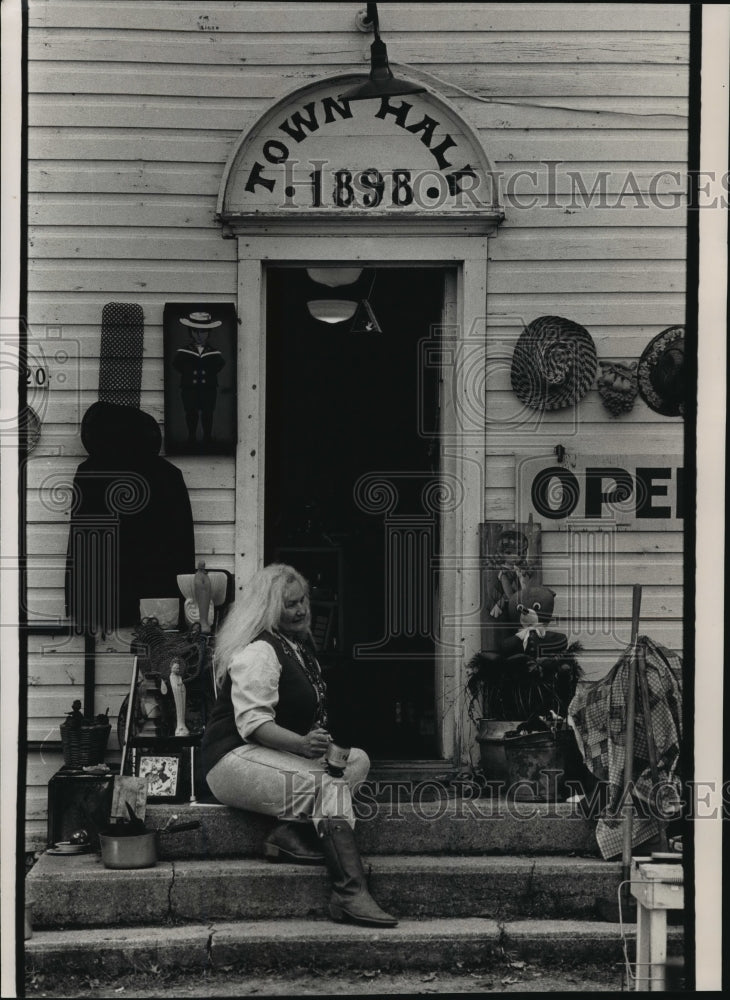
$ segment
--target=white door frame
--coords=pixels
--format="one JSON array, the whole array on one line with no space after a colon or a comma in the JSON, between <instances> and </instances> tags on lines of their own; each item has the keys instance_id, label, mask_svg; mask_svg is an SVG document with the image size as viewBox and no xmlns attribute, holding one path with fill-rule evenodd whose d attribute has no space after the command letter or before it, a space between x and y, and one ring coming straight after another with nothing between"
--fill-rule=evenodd
<instances>
[{"instance_id":1,"label":"white door frame","mask_svg":"<svg viewBox=\"0 0 730 1000\"><path fill-rule=\"evenodd\" d=\"M486 339L487 236L303 235L238 235L238 436L235 489L235 574L237 590L263 565L264 517L266 346L265 272L267 267L322 263L384 265L442 264L457 271L455 327L458 335L453 344L453 363L444 365L442 405L442 468L461 486L460 495L442 512L441 629L443 652L437 657L436 680L437 731L443 758L458 762L466 751L464 695L465 665L480 645L479 523L484 520L486 432L485 398L475 407L474 390L485 391Z\"/></svg>"}]
</instances>

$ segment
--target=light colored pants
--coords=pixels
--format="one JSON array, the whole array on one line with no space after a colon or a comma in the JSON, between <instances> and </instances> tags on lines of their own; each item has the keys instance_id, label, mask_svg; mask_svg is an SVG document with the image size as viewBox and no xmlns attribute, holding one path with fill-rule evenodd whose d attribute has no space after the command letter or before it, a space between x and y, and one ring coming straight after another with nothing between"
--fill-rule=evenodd
<instances>
[{"instance_id":1,"label":"light colored pants","mask_svg":"<svg viewBox=\"0 0 730 1000\"><path fill-rule=\"evenodd\" d=\"M324 817L343 817L353 828L355 823L351 793L353 788L367 776L371 762L364 750L352 747L343 778L333 778L326 773L323 759L308 759L301 756L253 744L246 744L229 752L207 774L208 786L218 801L226 805L269 815L285 820L311 820L317 825Z\"/></svg>"}]
</instances>

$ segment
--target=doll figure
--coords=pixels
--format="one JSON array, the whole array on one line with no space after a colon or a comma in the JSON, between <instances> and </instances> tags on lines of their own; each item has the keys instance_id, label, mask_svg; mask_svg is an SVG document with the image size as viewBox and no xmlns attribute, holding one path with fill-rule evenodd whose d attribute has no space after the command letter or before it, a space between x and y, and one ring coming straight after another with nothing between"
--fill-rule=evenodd
<instances>
[{"instance_id":1,"label":"doll figure","mask_svg":"<svg viewBox=\"0 0 730 1000\"><path fill-rule=\"evenodd\" d=\"M189 731L185 723L186 703L186 689L181 674L181 666L178 660L173 660L170 669L170 676L169 681L175 705L176 719L176 726L174 734L177 737L189 735Z\"/></svg>"},{"instance_id":2,"label":"doll figure","mask_svg":"<svg viewBox=\"0 0 730 1000\"><path fill-rule=\"evenodd\" d=\"M519 624L517 632L503 641L500 655L505 658L522 657L532 660L561 653L568 645L566 636L555 631L548 630L547 625L552 621L556 593L549 588L541 585L529 585L523 589L516 591L510 599L509 608L511 619Z\"/></svg>"}]
</instances>

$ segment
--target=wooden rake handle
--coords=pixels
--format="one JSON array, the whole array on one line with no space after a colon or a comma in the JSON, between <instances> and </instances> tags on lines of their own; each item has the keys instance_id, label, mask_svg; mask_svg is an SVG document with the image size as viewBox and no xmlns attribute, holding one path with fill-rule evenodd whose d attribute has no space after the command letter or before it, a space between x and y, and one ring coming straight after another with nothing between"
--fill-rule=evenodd
<instances>
[{"instance_id":1,"label":"wooden rake handle","mask_svg":"<svg viewBox=\"0 0 730 1000\"><path fill-rule=\"evenodd\" d=\"M633 777L636 694L637 660L638 652L637 647L642 591L641 584L634 584L632 602L632 624L626 714L626 737L623 798L624 806L622 858L624 880L628 879L630 870L632 851L633 813L629 790Z\"/></svg>"}]
</instances>

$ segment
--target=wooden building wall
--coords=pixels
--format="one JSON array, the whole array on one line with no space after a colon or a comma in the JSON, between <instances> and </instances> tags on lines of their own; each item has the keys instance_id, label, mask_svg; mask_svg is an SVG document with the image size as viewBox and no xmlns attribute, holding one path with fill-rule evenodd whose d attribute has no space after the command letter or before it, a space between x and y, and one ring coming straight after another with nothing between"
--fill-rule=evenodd
<instances>
[{"instance_id":1,"label":"wooden building wall","mask_svg":"<svg viewBox=\"0 0 730 1000\"><path fill-rule=\"evenodd\" d=\"M310 80L367 66L371 39L353 26L357 4L155 0L29 0L28 318L32 356L47 366L50 379L31 398L43 419L42 437L28 464L29 621L63 621L63 577L71 476L85 456L78 434L80 418L96 396L101 311L107 301L139 302L146 317L141 407L162 423L162 312L165 301L236 300L236 243L223 238L213 216L223 167L234 143L274 101ZM599 170L609 170L606 193L617 198L632 174L645 201L659 171L684 172L687 152L688 4L584 4L394 3L381 5L380 24L393 63L410 67L473 123L514 201L505 200L506 220L491 243L486 308L491 356L503 359L525 323L542 314L564 315L589 328L601 359L636 359L654 334L684 319L685 209L640 204L629 192L613 206L578 204L571 196L570 171L578 171L589 191ZM520 457L549 455L558 441L574 454L663 454L681 451L681 420L659 417L639 400L631 414L611 422L594 390L580 403L577 428L572 409L545 417L550 431L538 440L503 433L499 419L514 409L507 371L497 365L489 385L486 511L491 519L513 518L516 510L516 471ZM643 530L622 534L615 563L619 632L588 636L590 676L602 675L627 637L631 583L644 583L643 630L673 647L681 647L681 533ZM234 568L234 459L175 458L191 493L197 552L211 567ZM53 740L83 674L78 640L31 639L29 739ZM116 712L128 686L129 662L113 640L100 651L96 711ZM29 841L44 837L46 782L60 762L57 752L32 754L29 776ZM547 583L551 556L560 557L566 536L542 524ZM580 626L588 612L578 601L562 613L561 624ZM664 176L658 192L681 191L682 180Z\"/></svg>"}]
</instances>

